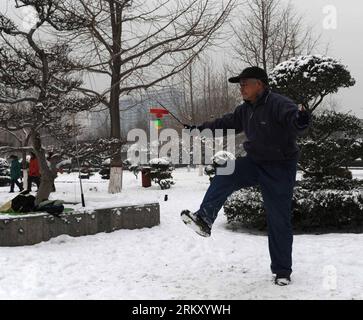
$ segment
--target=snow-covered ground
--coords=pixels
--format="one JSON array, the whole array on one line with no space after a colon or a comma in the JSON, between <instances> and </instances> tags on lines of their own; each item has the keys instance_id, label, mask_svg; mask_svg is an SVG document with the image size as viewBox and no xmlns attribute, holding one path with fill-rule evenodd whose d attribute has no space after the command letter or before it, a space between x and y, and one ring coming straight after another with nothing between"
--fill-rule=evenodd
<instances>
[{"instance_id":1,"label":"snow-covered ground","mask_svg":"<svg viewBox=\"0 0 363 320\"><path fill-rule=\"evenodd\" d=\"M269 256L266 236L230 230L226 223L226 216L221 212L213 228L211 238L201 238L185 227L178 216L183 208L197 210L209 183L207 176L199 177L198 170L179 169L174 174L176 185L164 192L156 186L145 190L141 186L141 181L127 171L124 176L124 189L121 195L107 195L107 182L100 179L99 175L83 181L87 208L114 205L159 202L161 211L161 225L153 228L133 231L123 230L112 233L76 238L62 236L34 246L10 248L0 248L0 299L7 299L232 299L363 299L363 234L296 235L294 239L294 269L292 286L278 287L272 284L272 278L269 269ZM57 192L51 195L53 199L63 199L70 202L79 202L80 194L77 176L63 174L56 181ZM10 199L9 188L0 188L0 204ZM363 171L355 171L354 175L363 179ZM168 194L168 201L164 201L164 194Z\"/></svg>"}]
</instances>

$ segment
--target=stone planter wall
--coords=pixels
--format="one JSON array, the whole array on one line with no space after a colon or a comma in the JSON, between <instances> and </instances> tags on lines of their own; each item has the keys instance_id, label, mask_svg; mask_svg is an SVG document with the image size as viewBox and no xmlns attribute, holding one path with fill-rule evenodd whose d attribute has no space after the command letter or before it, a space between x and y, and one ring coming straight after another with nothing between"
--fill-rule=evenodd
<instances>
[{"instance_id":1,"label":"stone planter wall","mask_svg":"<svg viewBox=\"0 0 363 320\"><path fill-rule=\"evenodd\" d=\"M63 214L59 217L55 217L49 214L21 217L0 218L0 246L16 246L33 245L64 234L76 237L88 235L92 235L103 232L107 233L122 229L133 229L150 228L160 224L160 210L158 202L139 206L128 206L115 208L99 209L91 213L79 213Z\"/></svg>"}]
</instances>

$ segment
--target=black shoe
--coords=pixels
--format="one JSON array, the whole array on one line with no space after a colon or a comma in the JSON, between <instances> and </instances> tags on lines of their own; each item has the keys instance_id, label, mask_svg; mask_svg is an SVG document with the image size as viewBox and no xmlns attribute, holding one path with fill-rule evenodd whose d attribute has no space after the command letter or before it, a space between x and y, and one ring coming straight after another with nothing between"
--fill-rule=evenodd
<instances>
[{"instance_id":1,"label":"black shoe","mask_svg":"<svg viewBox=\"0 0 363 320\"><path fill-rule=\"evenodd\" d=\"M291 283L291 279L290 276L282 276L276 275L275 278L274 282L276 285L283 286L289 285Z\"/></svg>"},{"instance_id":2,"label":"black shoe","mask_svg":"<svg viewBox=\"0 0 363 320\"><path fill-rule=\"evenodd\" d=\"M14 191L9 191L9 193L14 193Z\"/></svg>"},{"instance_id":3,"label":"black shoe","mask_svg":"<svg viewBox=\"0 0 363 320\"><path fill-rule=\"evenodd\" d=\"M209 225L196 214L189 211L189 210L185 210L181 212L181 218L184 223L198 234L204 237L210 237L211 235L211 229Z\"/></svg>"}]
</instances>

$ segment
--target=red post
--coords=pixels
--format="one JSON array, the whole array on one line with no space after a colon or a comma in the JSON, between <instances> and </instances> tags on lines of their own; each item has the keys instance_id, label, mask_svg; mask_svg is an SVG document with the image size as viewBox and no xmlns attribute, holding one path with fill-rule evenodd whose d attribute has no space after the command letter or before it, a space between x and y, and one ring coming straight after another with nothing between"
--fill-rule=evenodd
<instances>
[{"instance_id":1,"label":"red post","mask_svg":"<svg viewBox=\"0 0 363 320\"><path fill-rule=\"evenodd\" d=\"M146 188L151 187L151 181L150 172L150 168L144 168L141 170L142 178L142 187Z\"/></svg>"}]
</instances>

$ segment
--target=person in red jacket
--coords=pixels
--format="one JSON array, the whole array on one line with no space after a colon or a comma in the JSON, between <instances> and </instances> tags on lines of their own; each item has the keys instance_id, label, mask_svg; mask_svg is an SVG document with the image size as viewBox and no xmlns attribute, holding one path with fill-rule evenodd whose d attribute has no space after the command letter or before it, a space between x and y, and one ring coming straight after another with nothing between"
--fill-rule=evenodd
<instances>
[{"instance_id":1,"label":"person in red jacket","mask_svg":"<svg viewBox=\"0 0 363 320\"><path fill-rule=\"evenodd\" d=\"M37 186L39 190L40 180L40 175L39 164L35 154L32 152L30 153L31 157L29 165L29 168L28 185L27 189L30 193L31 189L31 186L33 182L37 185Z\"/></svg>"}]
</instances>

